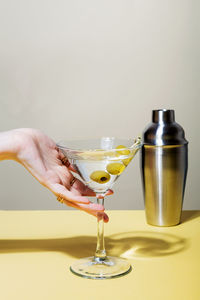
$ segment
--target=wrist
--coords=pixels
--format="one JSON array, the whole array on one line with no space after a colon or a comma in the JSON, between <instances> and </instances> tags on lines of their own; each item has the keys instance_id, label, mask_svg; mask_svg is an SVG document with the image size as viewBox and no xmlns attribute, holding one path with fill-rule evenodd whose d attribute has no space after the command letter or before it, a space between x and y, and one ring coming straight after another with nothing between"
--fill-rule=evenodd
<instances>
[{"instance_id":1,"label":"wrist","mask_svg":"<svg viewBox=\"0 0 200 300\"><path fill-rule=\"evenodd\" d=\"M8 131L4 132L0 132L0 160L17 160L18 162L18 156L21 150L22 145L25 138L27 129L15 129Z\"/></svg>"}]
</instances>

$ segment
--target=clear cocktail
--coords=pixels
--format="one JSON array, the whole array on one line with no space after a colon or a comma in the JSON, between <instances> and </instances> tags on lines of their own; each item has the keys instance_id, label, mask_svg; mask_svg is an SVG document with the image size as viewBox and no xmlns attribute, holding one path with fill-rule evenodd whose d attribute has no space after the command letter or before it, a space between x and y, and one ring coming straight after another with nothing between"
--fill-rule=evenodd
<instances>
[{"instance_id":1,"label":"clear cocktail","mask_svg":"<svg viewBox=\"0 0 200 300\"><path fill-rule=\"evenodd\" d=\"M141 146L141 139L139 138L135 140L129 139L118 139L111 137L105 137L98 139L74 141L64 141L57 144L57 145L68 159L74 170L73 175L95 192L97 196L97 203L104 205L104 195L113 185L129 164ZM100 217L98 221L97 246L95 254L93 257L84 258L79 260L70 267L71 271L77 275L88 278L97 279L103 279L116 277L128 273L131 269L129 262L120 258L107 256L106 253L104 241L104 222Z\"/></svg>"}]
</instances>

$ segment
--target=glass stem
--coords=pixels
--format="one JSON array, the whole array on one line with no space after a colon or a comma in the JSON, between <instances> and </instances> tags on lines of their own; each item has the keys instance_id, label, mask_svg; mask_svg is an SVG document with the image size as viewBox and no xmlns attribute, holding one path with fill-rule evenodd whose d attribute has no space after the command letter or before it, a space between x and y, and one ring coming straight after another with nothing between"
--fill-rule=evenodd
<instances>
[{"instance_id":1,"label":"glass stem","mask_svg":"<svg viewBox=\"0 0 200 300\"><path fill-rule=\"evenodd\" d=\"M106 253L104 239L104 222L103 218L97 221L97 245L95 255L95 259L96 261L100 261L105 260L106 256ZM98 199L97 197L97 203L103 205L104 205L104 198L102 199Z\"/></svg>"}]
</instances>

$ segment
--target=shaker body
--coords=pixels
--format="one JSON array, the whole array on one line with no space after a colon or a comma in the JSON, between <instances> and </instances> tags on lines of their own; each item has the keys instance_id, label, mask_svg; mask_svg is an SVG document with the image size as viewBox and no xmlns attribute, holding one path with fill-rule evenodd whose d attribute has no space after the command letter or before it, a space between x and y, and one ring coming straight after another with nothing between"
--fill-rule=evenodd
<instances>
[{"instance_id":1,"label":"shaker body","mask_svg":"<svg viewBox=\"0 0 200 300\"><path fill-rule=\"evenodd\" d=\"M161 110L152 110L152 123L149 124L143 134L143 144L141 154L141 166L144 195L146 219L149 224L157 226L170 226L177 225L180 221L185 188L188 165L188 145L183 128L179 124L175 122L175 115L174 110L159 109Z\"/></svg>"},{"instance_id":2,"label":"shaker body","mask_svg":"<svg viewBox=\"0 0 200 300\"><path fill-rule=\"evenodd\" d=\"M179 224L180 222L183 201L187 172L187 168L188 164L187 159L187 153L188 151L187 144L183 145L167 145L163 146L143 145L142 150L142 174L144 191L145 209L147 223L157 226L171 226Z\"/></svg>"}]
</instances>

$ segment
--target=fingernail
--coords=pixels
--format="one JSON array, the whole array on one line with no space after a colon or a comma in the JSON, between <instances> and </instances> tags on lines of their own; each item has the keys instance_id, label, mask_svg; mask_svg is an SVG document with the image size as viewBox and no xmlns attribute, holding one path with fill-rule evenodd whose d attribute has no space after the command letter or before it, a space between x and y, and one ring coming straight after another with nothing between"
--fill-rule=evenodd
<instances>
[{"instance_id":1,"label":"fingernail","mask_svg":"<svg viewBox=\"0 0 200 300\"><path fill-rule=\"evenodd\" d=\"M103 217L105 223L107 223L109 220L109 218L105 213Z\"/></svg>"}]
</instances>

